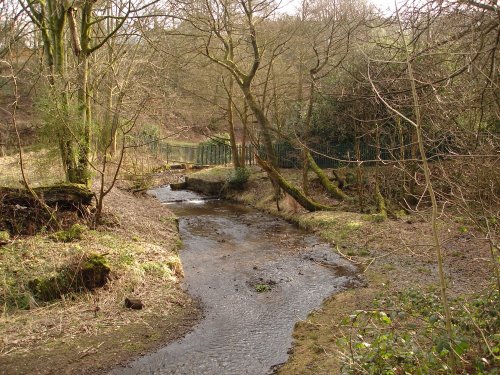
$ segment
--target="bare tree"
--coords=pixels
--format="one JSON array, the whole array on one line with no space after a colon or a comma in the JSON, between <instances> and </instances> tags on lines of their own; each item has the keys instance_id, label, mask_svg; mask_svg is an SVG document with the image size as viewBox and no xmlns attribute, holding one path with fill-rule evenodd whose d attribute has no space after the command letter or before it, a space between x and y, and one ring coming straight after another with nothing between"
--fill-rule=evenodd
<instances>
[{"instance_id":1,"label":"bare tree","mask_svg":"<svg viewBox=\"0 0 500 375\"><path fill-rule=\"evenodd\" d=\"M69 3L59 0L40 1L36 0L27 0L20 3L41 35L48 83L60 117L56 129L60 152L67 180L73 182L88 184L90 180L89 164L91 143L92 115L91 90L89 79L91 72L90 60L93 54L100 49L133 17L144 16L144 11L157 1L141 4L126 2L116 5L116 14L106 14L96 2L88 0L77 3ZM75 77L75 84L77 93L74 114L75 118L71 119L72 105L72 97L70 75ZM73 53L73 60L71 60L66 47L68 43L65 35L69 35ZM107 30L103 25L111 19L117 21Z\"/></svg>"}]
</instances>

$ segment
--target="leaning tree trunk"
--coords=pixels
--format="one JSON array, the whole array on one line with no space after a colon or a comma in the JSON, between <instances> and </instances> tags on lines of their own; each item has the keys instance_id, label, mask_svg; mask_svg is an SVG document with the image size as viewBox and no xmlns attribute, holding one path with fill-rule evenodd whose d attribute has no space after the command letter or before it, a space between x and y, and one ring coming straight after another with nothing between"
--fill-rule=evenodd
<instances>
[{"instance_id":1,"label":"leaning tree trunk","mask_svg":"<svg viewBox=\"0 0 500 375\"><path fill-rule=\"evenodd\" d=\"M310 167L318 177L322 185L332 197L341 200L345 200L349 198L341 189L332 183L324 172L318 165L305 145L302 146L303 164L302 182L305 195L308 195L308 171ZM305 130L307 136L310 132L312 127L312 116L314 100L315 84L315 74L314 70L310 70L311 80L309 90L309 98L305 122Z\"/></svg>"},{"instance_id":2,"label":"leaning tree trunk","mask_svg":"<svg viewBox=\"0 0 500 375\"><path fill-rule=\"evenodd\" d=\"M312 200L307 197L298 189L290 183L269 163L256 155L256 159L259 164L266 172L271 178L279 184L279 187L297 201L302 207L311 212L325 210L331 210L331 207L318 203Z\"/></svg>"},{"instance_id":3,"label":"leaning tree trunk","mask_svg":"<svg viewBox=\"0 0 500 375\"><path fill-rule=\"evenodd\" d=\"M327 190L331 197L341 200L347 200L351 198L334 184L330 181L328 177L324 172L317 164L309 151L307 149L306 154L308 163L311 168L319 178L321 185Z\"/></svg>"},{"instance_id":4,"label":"leaning tree trunk","mask_svg":"<svg viewBox=\"0 0 500 375\"><path fill-rule=\"evenodd\" d=\"M249 88L243 87L243 92L247 103L249 107L252 111L255 116L260 127L264 145L265 160L271 163L274 168L277 168L277 158L273 146L272 142L271 129L271 125L263 110L257 103L254 97Z\"/></svg>"},{"instance_id":5,"label":"leaning tree trunk","mask_svg":"<svg viewBox=\"0 0 500 375\"><path fill-rule=\"evenodd\" d=\"M269 164L272 170L276 171L279 170L276 154L275 154L272 142L271 131L271 125L268 119L262 109L257 103L248 86L241 86L242 90L249 107L252 111L256 118L261 130L264 142L264 158ZM268 174L273 186L276 201L277 203L281 195L281 183L276 179L276 175L272 173L268 173ZM258 162L261 157L256 156ZM255 150L257 155L259 150Z\"/></svg>"}]
</instances>

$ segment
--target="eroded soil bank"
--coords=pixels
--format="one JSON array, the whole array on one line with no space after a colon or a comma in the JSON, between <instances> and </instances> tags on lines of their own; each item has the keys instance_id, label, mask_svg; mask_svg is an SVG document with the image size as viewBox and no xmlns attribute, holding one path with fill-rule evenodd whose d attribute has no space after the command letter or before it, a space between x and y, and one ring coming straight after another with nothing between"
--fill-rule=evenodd
<instances>
[{"instance_id":1,"label":"eroded soil bank","mask_svg":"<svg viewBox=\"0 0 500 375\"><path fill-rule=\"evenodd\" d=\"M266 374L274 367L286 361L291 344L293 328L296 322L303 319L329 295L360 284L355 267L333 252L330 246L316 237L282 220L241 205L219 200L203 201L189 193L171 191L166 188L153 192L162 200L178 201L180 196L192 200L184 203L176 203L168 206L180 217L180 232L184 245L180 253L185 272L185 286L188 292L199 299L203 305L205 316L190 334L155 353L146 356L132 363L127 367L114 370L111 374Z\"/></svg>"}]
</instances>

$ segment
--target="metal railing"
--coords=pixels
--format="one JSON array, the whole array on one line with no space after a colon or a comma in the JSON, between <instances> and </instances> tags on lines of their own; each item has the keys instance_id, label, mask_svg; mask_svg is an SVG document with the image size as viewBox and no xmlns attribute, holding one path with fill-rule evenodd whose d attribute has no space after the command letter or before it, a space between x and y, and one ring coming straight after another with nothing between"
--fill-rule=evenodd
<instances>
[{"instance_id":1,"label":"metal railing","mask_svg":"<svg viewBox=\"0 0 500 375\"><path fill-rule=\"evenodd\" d=\"M232 149L229 145L221 143L192 145L179 145L157 141L147 141L143 143L148 146L151 152L159 158L163 159L168 163L183 163L199 165L226 165L232 163ZM338 168L342 163L342 161L357 161L356 152L354 144L345 143L334 146L315 146L313 156L315 160L321 168ZM283 168L299 168L302 164L302 160L301 149L293 146L287 143L276 143L274 147L278 165ZM245 146L245 165L256 165L255 154L261 155L265 154L263 148L250 145ZM365 144L360 144L360 160L376 160L377 156L375 147ZM381 150L381 159L390 158L390 153L386 150ZM237 145L238 155L242 153L242 145Z\"/></svg>"},{"instance_id":2,"label":"metal railing","mask_svg":"<svg viewBox=\"0 0 500 375\"><path fill-rule=\"evenodd\" d=\"M178 145L148 138L140 140L141 144L147 146L153 154L169 163L183 163L199 165L226 165L232 163L232 151L231 146L223 143L203 143L196 145ZM333 145L328 144L311 146L311 154L320 168L339 168L347 163L361 161L367 164L372 164L380 160L384 161L401 159L400 146L389 147L385 145L380 148L380 154L378 154L377 149L373 144L362 142L358 145L358 151L354 143L345 142ZM279 166L283 168L300 168L302 164L302 149L289 143L274 143L274 151ZM440 158L451 152L448 142L440 141L428 149L428 158ZM245 148L245 165L256 165L255 154L264 155L264 148L249 144ZM404 148L404 159L411 159L411 145L409 141ZM238 155L242 154L242 145L237 145Z\"/></svg>"}]
</instances>

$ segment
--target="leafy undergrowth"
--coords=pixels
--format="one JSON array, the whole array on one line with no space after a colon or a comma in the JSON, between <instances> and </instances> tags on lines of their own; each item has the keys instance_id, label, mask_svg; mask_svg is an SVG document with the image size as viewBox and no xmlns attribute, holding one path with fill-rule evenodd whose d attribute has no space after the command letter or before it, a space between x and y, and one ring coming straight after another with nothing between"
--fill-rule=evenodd
<instances>
[{"instance_id":1,"label":"leafy undergrowth","mask_svg":"<svg viewBox=\"0 0 500 375\"><path fill-rule=\"evenodd\" d=\"M318 183L311 179L310 192L316 200L334 207L332 211L306 212L290 197L286 196L279 201L280 211L273 197L273 190L265 174L255 167L243 191L227 192L228 197L282 217L319 236L332 244L332 249L356 264L367 281L367 287L345 291L326 300L320 309L311 313L307 320L297 323L294 332L294 347L289 361L276 372L280 374L416 374L447 373L443 357L450 348L443 346L442 315L438 298L438 277L430 226L422 215L409 215L401 213L388 220L379 220L375 207L362 214L347 206L328 198ZM445 269L448 285L448 292L453 299L453 316L456 333L454 350L457 354L458 368L464 373L494 373L497 358L499 325L498 316L498 295L488 294L483 290L491 290L492 276L489 248L483 239L472 230L464 231L460 221L442 221L438 223L445 259ZM210 177L210 170L205 170L199 178L226 179L230 169L219 169ZM300 186L301 170L281 170L287 179Z\"/></svg>"},{"instance_id":2,"label":"leafy undergrowth","mask_svg":"<svg viewBox=\"0 0 500 375\"><path fill-rule=\"evenodd\" d=\"M0 368L8 373L47 373L57 368L63 372L73 373L73 366L78 363L78 373L96 373L99 368L105 369L183 333L199 315L196 305L178 286L178 281L184 275L177 251L181 245L171 211L149 197L135 197L120 191L113 191L108 198L107 224L93 231L80 226L63 232L12 239L7 245L0 247L0 303L3 309L0 324L2 339L0 343ZM101 257L110 270L108 282L101 288L86 292L65 292L52 301L43 302L32 288L34 280L60 280L60 274L67 275L68 266L92 255ZM123 306L126 297L140 298L145 307L141 310L128 310Z\"/></svg>"},{"instance_id":3,"label":"leafy undergrowth","mask_svg":"<svg viewBox=\"0 0 500 375\"><path fill-rule=\"evenodd\" d=\"M339 354L342 358L341 374L447 374L451 371L448 360L450 351L455 353L458 366L458 373L471 374L498 374L498 363L500 352L500 336L499 296L498 292L483 293L466 299L458 298L451 302L455 331L451 347L448 342L439 296L434 293L423 293L412 288L394 295L376 298L373 304L373 309L355 311L343 320L339 326Z\"/></svg>"}]
</instances>

